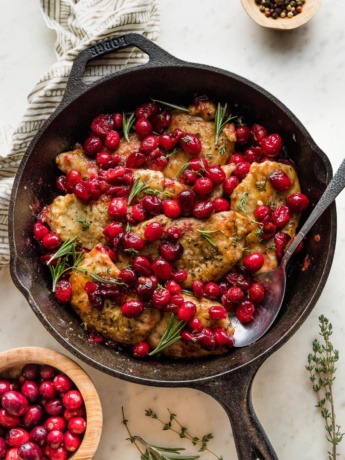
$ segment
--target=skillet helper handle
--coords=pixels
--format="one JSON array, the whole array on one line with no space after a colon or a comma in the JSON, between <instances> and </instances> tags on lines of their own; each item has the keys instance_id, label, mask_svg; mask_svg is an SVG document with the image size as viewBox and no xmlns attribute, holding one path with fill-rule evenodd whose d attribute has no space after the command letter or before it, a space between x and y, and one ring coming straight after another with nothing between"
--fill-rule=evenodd
<instances>
[{"instance_id":1,"label":"skillet helper handle","mask_svg":"<svg viewBox=\"0 0 345 460\"><path fill-rule=\"evenodd\" d=\"M208 394L217 400L225 410L229 418L232 428L234 439L239 460L279 460L267 436L256 415L252 404L251 393L252 382L259 366L256 361L235 371L216 378L203 384L193 385L193 387Z\"/></svg>"},{"instance_id":2,"label":"skillet helper handle","mask_svg":"<svg viewBox=\"0 0 345 460\"><path fill-rule=\"evenodd\" d=\"M91 86L83 83L83 76L88 62L99 57L118 50L133 46L138 48L149 56L150 61L137 67L149 67L153 64L158 65L175 65L182 62L164 50L142 35L134 33L130 33L119 36L115 36L83 50L76 56L70 74L63 99L63 103L69 103L88 89Z\"/></svg>"}]
</instances>

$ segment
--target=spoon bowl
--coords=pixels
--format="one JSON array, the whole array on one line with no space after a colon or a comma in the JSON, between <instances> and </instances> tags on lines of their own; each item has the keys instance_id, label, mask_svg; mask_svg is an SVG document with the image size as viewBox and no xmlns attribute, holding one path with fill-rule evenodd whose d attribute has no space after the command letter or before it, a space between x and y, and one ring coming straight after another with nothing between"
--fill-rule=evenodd
<instances>
[{"instance_id":1,"label":"spoon bowl","mask_svg":"<svg viewBox=\"0 0 345 460\"><path fill-rule=\"evenodd\" d=\"M243 347L249 345L257 340L265 334L274 322L281 308L284 298L286 287L286 266L289 260L305 236L325 210L331 205L345 186L345 158L336 173L308 218L288 248L278 268L269 272L257 276L255 280L263 286L265 291L265 297L263 303L256 308L254 321L246 324L241 323L235 316L231 321L235 330L234 337L235 343L235 347Z\"/></svg>"},{"instance_id":2,"label":"spoon bowl","mask_svg":"<svg viewBox=\"0 0 345 460\"><path fill-rule=\"evenodd\" d=\"M291 30L299 27L307 23L313 18L320 8L323 0L307 0L303 6L302 12L298 14L292 18L282 18L274 19L270 17L266 17L260 10L258 5L256 4L255 0L241 0L242 5L248 16L261 26L272 29L279 30Z\"/></svg>"}]
</instances>

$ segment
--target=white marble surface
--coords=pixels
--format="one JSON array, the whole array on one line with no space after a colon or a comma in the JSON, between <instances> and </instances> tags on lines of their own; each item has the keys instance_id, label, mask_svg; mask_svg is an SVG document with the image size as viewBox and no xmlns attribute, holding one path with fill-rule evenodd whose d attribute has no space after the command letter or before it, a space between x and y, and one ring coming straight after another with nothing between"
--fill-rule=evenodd
<instances>
[{"instance_id":1,"label":"white marble surface","mask_svg":"<svg viewBox=\"0 0 345 460\"><path fill-rule=\"evenodd\" d=\"M318 14L309 24L296 31L279 33L261 28L247 17L238 0L187 0L161 0L162 30L158 43L168 51L182 59L209 64L227 69L255 81L279 98L292 110L307 128L316 142L327 153L335 171L344 156L345 84L345 30L343 24L345 1L325 2ZM337 421L345 430L345 345L344 336L345 316L343 288L345 249L345 193L337 199L338 219L338 237L336 254L328 282L313 312L296 334L262 366L255 380L253 391L253 403L259 417L280 459L322 460L327 458L327 446L321 417L314 407L316 401L310 387L305 366L312 341L318 334L318 315L325 314L334 324L333 344L341 351L335 386L335 401L338 417ZM134 448L125 440L127 436L121 423L120 407L124 405L134 433L158 444L181 445L177 437L161 430L158 423L145 417L144 410L150 407L166 417L166 407L172 408L197 436L212 431L215 437L210 446L226 460L237 458L232 438L230 425L223 409L210 397L193 390L143 387L110 377L81 363L93 379L100 394L104 408L104 431L95 460L118 459L126 460L140 458ZM40 76L55 60L53 49L54 35L45 25L40 13L38 1L15 0L11 2L1 2L0 53L0 124L17 123L26 108L26 96ZM65 351L47 332L36 318L22 296L13 285L8 270L0 273L0 351L19 346L32 345L45 346L61 351ZM339 448L340 458L345 458L345 441ZM211 455L201 454L201 460L210 459Z\"/></svg>"}]
</instances>

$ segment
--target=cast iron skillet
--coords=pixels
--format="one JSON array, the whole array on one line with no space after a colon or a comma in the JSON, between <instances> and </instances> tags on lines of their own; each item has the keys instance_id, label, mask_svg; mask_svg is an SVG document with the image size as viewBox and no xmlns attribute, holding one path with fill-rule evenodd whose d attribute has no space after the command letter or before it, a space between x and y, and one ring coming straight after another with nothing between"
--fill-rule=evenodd
<instances>
[{"instance_id":1,"label":"cast iron skillet","mask_svg":"<svg viewBox=\"0 0 345 460\"><path fill-rule=\"evenodd\" d=\"M86 138L91 121L97 114L124 110L129 111L152 98L189 104L195 94L206 94L216 101L228 101L244 115L248 124L255 120L266 126L270 132L280 132L297 166L302 189L309 197L312 209L332 176L331 164L325 154L317 147L304 127L286 107L270 94L254 84L232 73L204 65L184 62L172 56L140 35L130 34L108 40L83 51L76 58L62 103L35 137L24 157L15 180L11 200L10 215L11 273L16 286L22 291L36 315L52 335L73 354L95 368L119 378L147 385L196 388L209 394L219 401L229 416L239 458L243 460L260 459L278 459L253 410L251 398L251 385L258 368L272 353L285 343L302 324L319 298L329 273L335 248L336 234L336 210L334 204L324 213L304 244L304 250L290 262L287 292L283 307L275 324L267 334L251 346L235 350L224 356L186 362L163 359L159 361L138 361L126 353L88 343L86 334L80 326L80 321L69 309L61 308L50 291L50 276L40 263L37 248L31 240L35 214L56 195L55 182L58 172L54 165L56 155L73 147L75 143ZM134 45L149 55L149 62L143 65L126 69L105 77L90 86L84 85L82 78L87 62L110 51L118 50ZM303 271L302 266L306 255L310 256L311 268ZM314 240L315 233L321 236L320 243Z\"/></svg>"}]
</instances>

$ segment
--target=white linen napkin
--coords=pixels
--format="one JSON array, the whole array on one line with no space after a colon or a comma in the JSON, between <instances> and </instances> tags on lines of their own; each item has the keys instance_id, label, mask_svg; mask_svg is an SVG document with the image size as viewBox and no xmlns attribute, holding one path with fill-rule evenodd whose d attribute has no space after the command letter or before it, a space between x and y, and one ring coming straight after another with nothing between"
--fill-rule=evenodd
<instances>
[{"instance_id":1,"label":"white linen napkin","mask_svg":"<svg viewBox=\"0 0 345 460\"><path fill-rule=\"evenodd\" d=\"M55 30L57 34L55 49L58 60L39 81L28 96L29 105L20 125L15 129L9 126L0 129L0 270L8 265L9 261L8 218L9 201L14 178L20 162L33 137L45 121L54 111L61 101L74 57L83 49L92 44L102 41L111 36L133 32L142 34L151 40L156 40L159 32L160 12L158 0L41 0L41 5L44 17L48 27ZM135 65L144 62L144 54L136 49L125 49L111 55L105 56L100 60L88 66L84 77L87 82L92 82L105 75L118 70L127 65Z\"/></svg>"}]
</instances>

